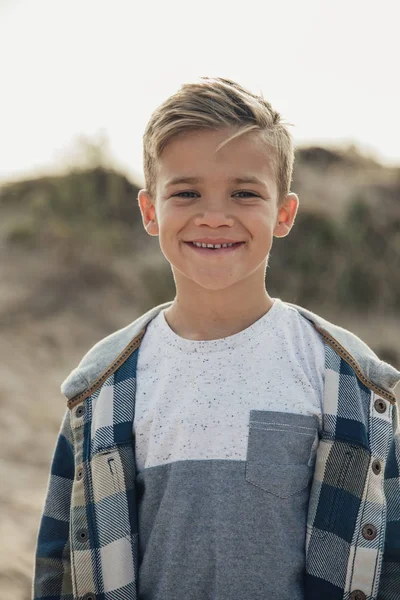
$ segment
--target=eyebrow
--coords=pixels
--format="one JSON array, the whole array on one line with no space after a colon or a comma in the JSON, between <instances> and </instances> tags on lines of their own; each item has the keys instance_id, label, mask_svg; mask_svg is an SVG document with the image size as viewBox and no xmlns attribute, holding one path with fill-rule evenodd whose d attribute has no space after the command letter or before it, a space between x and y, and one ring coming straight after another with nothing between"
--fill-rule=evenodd
<instances>
[{"instance_id":1,"label":"eyebrow","mask_svg":"<svg viewBox=\"0 0 400 600\"><path fill-rule=\"evenodd\" d=\"M228 182L239 184L248 183L252 183L260 185L268 189L265 183L257 177L252 175L245 175L241 177L228 178ZM204 179L199 177L176 177L166 182L166 187L182 183L189 184L196 184L200 183L204 181Z\"/></svg>"}]
</instances>

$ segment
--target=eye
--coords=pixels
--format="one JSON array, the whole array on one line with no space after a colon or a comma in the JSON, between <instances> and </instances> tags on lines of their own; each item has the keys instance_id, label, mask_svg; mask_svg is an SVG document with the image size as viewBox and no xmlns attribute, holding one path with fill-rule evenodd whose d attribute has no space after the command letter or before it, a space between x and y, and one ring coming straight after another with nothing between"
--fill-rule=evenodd
<instances>
[{"instance_id":1,"label":"eye","mask_svg":"<svg viewBox=\"0 0 400 600\"><path fill-rule=\"evenodd\" d=\"M248 191L239 191L238 193L237 191L235 195L240 194L245 194L249 196L258 197L254 192Z\"/></svg>"},{"instance_id":2,"label":"eye","mask_svg":"<svg viewBox=\"0 0 400 600\"><path fill-rule=\"evenodd\" d=\"M238 191L240 192L236 192L235 195L242 194L246 194L244 195L255 197L259 197L254 192L248 191ZM199 195L194 192L186 191L188 192L182 192L174 194L173 196L184 197L185 194L190 194Z\"/></svg>"},{"instance_id":3,"label":"eye","mask_svg":"<svg viewBox=\"0 0 400 600\"><path fill-rule=\"evenodd\" d=\"M197 195L196 193L187 191L188 192L182 192L175 194L172 195L174 196L183 196L185 194L192 194Z\"/></svg>"}]
</instances>

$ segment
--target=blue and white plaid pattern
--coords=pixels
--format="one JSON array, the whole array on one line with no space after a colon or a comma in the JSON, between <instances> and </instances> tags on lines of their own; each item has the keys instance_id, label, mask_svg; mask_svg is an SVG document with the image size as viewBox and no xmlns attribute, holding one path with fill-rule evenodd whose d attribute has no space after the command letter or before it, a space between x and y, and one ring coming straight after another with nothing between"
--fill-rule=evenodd
<instances>
[{"instance_id":1,"label":"blue and white plaid pattern","mask_svg":"<svg viewBox=\"0 0 400 600\"><path fill-rule=\"evenodd\" d=\"M367 599L392 600L400 598L399 576L400 570L400 501L391 522L387 519L386 506L400 493L400 480L397 472L397 492L393 489L394 494L387 495L385 485L391 475L388 470L388 456L400 434L397 422L397 407L384 400L386 410L382 414L376 411L375 402L380 396L374 391L365 386L356 376L353 370L330 346L326 345L325 393L324 398L324 428L318 451L309 507L307 534L306 598L348 599L355 590L363 591ZM377 528L377 536L367 540L362 533L366 525L372 525ZM382 467L380 474L375 474L372 468L373 461L378 459ZM389 564L393 577L380 577L381 571L387 569ZM390 542L392 527L397 528L397 543L395 534ZM400 453L395 464L400 465ZM394 553L395 561L390 560Z\"/></svg>"},{"instance_id":2,"label":"blue and white plaid pattern","mask_svg":"<svg viewBox=\"0 0 400 600\"><path fill-rule=\"evenodd\" d=\"M352 600L357 589L369 600L398 600L400 596L400 433L397 408L387 397L362 383L348 363L330 345L326 344L326 358L323 432L318 449L309 505L306 548L305 600ZM39 600L133 600L137 598L138 538L133 427L138 348L95 391L65 415L53 459L47 495L38 538L33 598ZM379 397L384 402L385 412L377 412L375 402ZM376 527L376 536L365 535L366 525ZM372 462L380 460L382 468L378 474L372 468Z\"/></svg>"}]
</instances>

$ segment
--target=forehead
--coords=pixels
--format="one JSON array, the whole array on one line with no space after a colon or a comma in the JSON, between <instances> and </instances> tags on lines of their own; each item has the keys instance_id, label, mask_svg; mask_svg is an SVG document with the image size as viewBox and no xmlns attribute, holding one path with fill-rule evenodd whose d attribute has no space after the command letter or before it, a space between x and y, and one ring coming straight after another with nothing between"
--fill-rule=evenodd
<instances>
[{"instance_id":1,"label":"forehead","mask_svg":"<svg viewBox=\"0 0 400 600\"><path fill-rule=\"evenodd\" d=\"M265 184L269 187L273 186L275 182L272 151L260 132L249 132L241 135L230 141L217 151L219 145L236 132L237 128L230 127L219 130L205 130L185 132L174 137L164 149L158 163L158 185L163 188L176 184L178 180L184 179L186 183L219 182L225 181L243 183Z\"/></svg>"}]
</instances>

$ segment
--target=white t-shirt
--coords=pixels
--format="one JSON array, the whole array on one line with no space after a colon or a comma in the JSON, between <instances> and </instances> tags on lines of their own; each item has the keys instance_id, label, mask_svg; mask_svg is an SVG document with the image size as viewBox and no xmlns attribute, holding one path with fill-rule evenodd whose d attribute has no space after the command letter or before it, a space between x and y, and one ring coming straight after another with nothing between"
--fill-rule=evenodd
<instances>
[{"instance_id":1,"label":"white t-shirt","mask_svg":"<svg viewBox=\"0 0 400 600\"><path fill-rule=\"evenodd\" d=\"M322 419L322 401L324 382L324 344L320 335L311 324L294 309L276 297L272 306L266 314L246 329L226 338L202 341L188 340L177 335L169 326L162 311L149 324L141 344L138 358L134 429L136 437L136 461L138 470L179 460L227 458L245 461L249 410L270 410L317 416L321 429Z\"/></svg>"}]
</instances>

